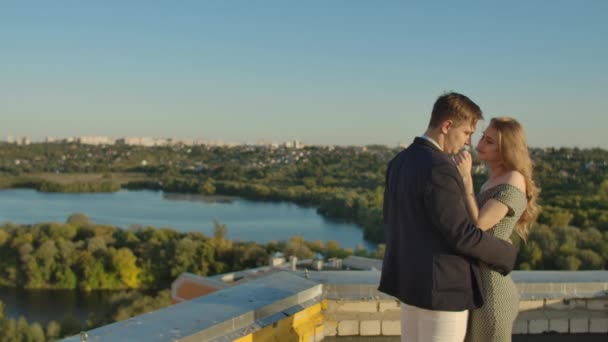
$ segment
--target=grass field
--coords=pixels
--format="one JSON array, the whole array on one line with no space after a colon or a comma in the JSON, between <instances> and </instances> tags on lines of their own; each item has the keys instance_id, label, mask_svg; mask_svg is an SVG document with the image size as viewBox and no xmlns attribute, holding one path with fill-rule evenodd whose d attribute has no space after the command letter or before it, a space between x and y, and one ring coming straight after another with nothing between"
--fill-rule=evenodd
<instances>
[{"instance_id":1,"label":"grass field","mask_svg":"<svg viewBox=\"0 0 608 342\"><path fill-rule=\"evenodd\" d=\"M55 173L41 173L37 174L29 174L27 178L36 178L60 184L83 183L92 183L110 181L114 183L125 184L131 181L141 181L146 180L145 174L125 173L71 173L67 174Z\"/></svg>"},{"instance_id":2,"label":"grass field","mask_svg":"<svg viewBox=\"0 0 608 342\"><path fill-rule=\"evenodd\" d=\"M122 185L132 181L142 181L147 180L146 174L130 173L71 173L67 174L57 173L33 173L19 176L7 175L1 175L1 184L6 185L15 184L28 181L46 181L58 184L65 185L77 183L89 183L93 184L98 183L109 182Z\"/></svg>"}]
</instances>

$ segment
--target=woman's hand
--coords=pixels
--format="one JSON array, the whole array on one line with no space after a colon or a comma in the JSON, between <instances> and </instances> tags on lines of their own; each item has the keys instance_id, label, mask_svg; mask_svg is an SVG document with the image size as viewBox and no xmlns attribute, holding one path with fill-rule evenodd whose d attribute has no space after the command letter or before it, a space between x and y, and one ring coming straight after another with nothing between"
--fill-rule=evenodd
<instances>
[{"instance_id":1,"label":"woman's hand","mask_svg":"<svg viewBox=\"0 0 608 342\"><path fill-rule=\"evenodd\" d=\"M474 196L473 182L471 173L472 167L472 157L468 151L464 150L454 156L454 160L458 170L462 178L465 187L466 195Z\"/></svg>"},{"instance_id":2,"label":"woman's hand","mask_svg":"<svg viewBox=\"0 0 608 342\"><path fill-rule=\"evenodd\" d=\"M471 177L472 161L471 155L468 151L464 150L454 156L454 160L459 172L465 181Z\"/></svg>"}]
</instances>

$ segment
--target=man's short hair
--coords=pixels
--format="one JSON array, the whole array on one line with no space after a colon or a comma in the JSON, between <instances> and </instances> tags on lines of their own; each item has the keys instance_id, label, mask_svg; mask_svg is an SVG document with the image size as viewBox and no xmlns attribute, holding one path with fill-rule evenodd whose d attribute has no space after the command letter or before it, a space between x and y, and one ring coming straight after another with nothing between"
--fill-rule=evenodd
<instances>
[{"instance_id":1,"label":"man's short hair","mask_svg":"<svg viewBox=\"0 0 608 342\"><path fill-rule=\"evenodd\" d=\"M479 120L483 119L481 108L466 96L455 92L450 92L442 95L437 99L433 107L429 127L438 127L443 122L447 120L453 120L456 126L468 121L474 124Z\"/></svg>"}]
</instances>

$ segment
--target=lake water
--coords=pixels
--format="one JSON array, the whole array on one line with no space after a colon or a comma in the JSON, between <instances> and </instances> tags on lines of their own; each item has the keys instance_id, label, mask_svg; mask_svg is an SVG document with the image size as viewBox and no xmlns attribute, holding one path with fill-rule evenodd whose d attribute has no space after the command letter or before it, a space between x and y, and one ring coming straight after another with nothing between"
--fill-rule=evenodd
<instances>
[{"instance_id":1,"label":"lake water","mask_svg":"<svg viewBox=\"0 0 608 342\"><path fill-rule=\"evenodd\" d=\"M227 225L228 231L227 238L264 243L275 240L285 240L294 235L301 235L307 240L334 240L340 242L340 246L354 248L360 243L369 249L375 249L374 245L363 240L363 231L358 226L325 218L318 214L315 208L307 208L284 202L259 202L236 198L223 198L188 195L168 194L158 191L121 191L114 193L89 193L81 194L59 193L43 193L28 189L0 190L0 222L8 221L23 224L55 221L64 223L69 215L76 213L84 213L95 223L108 224L124 228L134 225L161 227L171 227L178 231L198 231L208 236L213 236L213 219Z\"/></svg>"},{"instance_id":2,"label":"lake water","mask_svg":"<svg viewBox=\"0 0 608 342\"><path fill-rule=\"evenodd\" d=\"M69 194L63 193L43 193L28 189L0 190L0 222L11 222L25 224L54 221L65 222L68 216L75 213L85 213L93 222L127 228L132 225L170 227L178 231L199 231L208 236L213 236L213 219L227 225L229 238L263 243L276 240L285 240L294 235L301 235L307 240L336 240L343 247L355 247L360 244L371 250L375 248L374 244L364 241L362 229L355 225L331 220L318 215L315 208L307 208L284 202L258 202L235 198L204 197L189 195L168 194L158 191L121 191L114 193ZM0 288L0 298L5 304L7 317L25 316L30 321L46 322L52 319L59 320L70 315L84 321L90 312L99 312L109 292L98 291L87 294L75 291L21 290Z\"/></svg>"}]
</instances>

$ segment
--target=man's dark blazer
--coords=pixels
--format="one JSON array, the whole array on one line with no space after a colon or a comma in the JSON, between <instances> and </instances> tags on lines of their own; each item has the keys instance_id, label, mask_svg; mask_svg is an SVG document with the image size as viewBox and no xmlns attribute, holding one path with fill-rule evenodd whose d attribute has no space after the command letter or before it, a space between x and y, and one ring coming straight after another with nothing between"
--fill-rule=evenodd
<instances>
[{"instance_id":1,"label":"man's dark blazer","mask_svg":"<svg viewBox=\"0 0 608 342\"><path fill-rule=\"evenodd\" d=\"M387 169L384 196L384 216L386 247L379 290L395 297L407 304L430 310L459 311L480 307L483 303L477 260L482 261L492 269L505 275L513 269L516 257L516 249L509 243L496 238L474 226L466 208L464 187L462 178L451 158L426 139L416 138L410 146L395 156L390 162Z\"/></svg>"}]
</instances>

